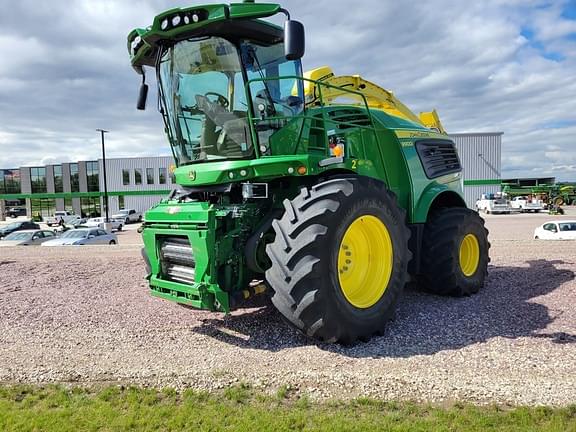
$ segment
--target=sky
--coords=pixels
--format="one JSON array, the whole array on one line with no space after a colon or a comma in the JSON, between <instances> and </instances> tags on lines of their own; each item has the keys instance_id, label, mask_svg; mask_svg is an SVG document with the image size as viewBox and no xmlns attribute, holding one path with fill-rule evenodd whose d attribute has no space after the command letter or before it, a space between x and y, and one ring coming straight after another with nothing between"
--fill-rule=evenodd
<instances>
[{"instance_id":1,"label":"sky","mask_svg":"<svg viewBox=\"0 0 576 432\"><path fill-rule=\"evenodd\" d=\"M285 0L282 5L290 11L293 18L305 24L307 44L303 65L305 70L325 65L331 66L337 75L358 74L390 90L415 112L437 109L447 132L503 132L502 173L503 178L553 176L562 181L576 181L576 0L486 0L480 1L442 0L419 1L375 0ZM147 112L135 110L140 77L131 68L126 48L126 37L131 29L150 25L154 16L167 9L197 4L162 0L129 1L125 0L0 0L0 168L11 168L99 158L100 138L97 128L107 129L106 146L108 157L170 155L161 119L155 107L155 93L151 91ZM200 4L219 2L198 0Z\"/></svg>"}]
</instances>

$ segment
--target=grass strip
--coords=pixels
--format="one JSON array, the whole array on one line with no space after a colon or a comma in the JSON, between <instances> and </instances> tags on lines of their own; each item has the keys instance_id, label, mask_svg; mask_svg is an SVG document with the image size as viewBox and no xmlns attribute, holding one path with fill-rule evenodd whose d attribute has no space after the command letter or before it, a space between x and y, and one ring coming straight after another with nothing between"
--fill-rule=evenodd
<instances>
[{"instance_id":1,"label":"grass strip","mask_svg":"<svg viewBox=\"0 0 576 432\"><path fill-rule=\"evenodd\" d=\"M540 407L484 407L458 403L446 407L404 402L389 402L363 398L351 401L311 402L305 397L299 397L287 387L280 388L275 396L270 396L241 384L220 392L176 391L172 389L153 389L112 386L101 389L69 388L58 386L0 386L0 431L157 431L276 431L408 431L412 432L457 431L543 431L576 432L576 406L560 408Z\"/></svg>"}]
</instances>

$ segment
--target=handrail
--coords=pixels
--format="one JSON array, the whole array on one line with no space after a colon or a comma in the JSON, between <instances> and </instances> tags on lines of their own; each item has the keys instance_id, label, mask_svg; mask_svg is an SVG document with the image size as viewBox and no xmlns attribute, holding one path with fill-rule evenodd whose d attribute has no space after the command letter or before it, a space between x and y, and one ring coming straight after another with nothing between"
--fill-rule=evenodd
<instances>
[{"instance_id":1,"label":"handrail","mask_svg":"<svg viewBox=\"0 0 576 432\"><path fill-rule=\"evenodd\" d=\"M379 146L380 143L372 115L370 115L370 108L366 96L361 92L337 86L321 81L307 78L295 75L288 75L279 77L266 77L254 78L246 82L245 86L246 94L250 96L250 86L252 83L273 81L290 80L298 80L304 82L309 82L315 84L319 94L318 97L320 107L328 106L324 102L322 91L322 87L334 89L359 97L362 101L364 106L359 108L365 108L371 126L364 126L353 123L331 119L327 117L326 111L322 111L322 119L325 124L332 123L336 125L343 125L370 130L374 133L375 138ZM252 134L255 140L258 141L258 135L256 129L257 124L263 122L278 120L296 119L311 120L315 118L308 116L306 112L310 109L306 104L305 100L302 100L303 107L302 114L292 116L288 118L284 116L273 116L262 119L254 118L252 114L252 110L248 109L248 119ZM260 156L261 150L256 141L254 146L257 158ZM325 139L327 139L327 128L324 128ZM304 121L301 126L304 127Z\"/></svg>"}]
</instances>

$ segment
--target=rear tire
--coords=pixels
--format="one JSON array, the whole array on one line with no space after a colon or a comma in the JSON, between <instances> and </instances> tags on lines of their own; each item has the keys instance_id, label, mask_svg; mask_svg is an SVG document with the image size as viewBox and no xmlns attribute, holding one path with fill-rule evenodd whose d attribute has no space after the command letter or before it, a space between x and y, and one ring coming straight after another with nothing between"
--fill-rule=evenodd
<instances>
[{"instance_id":1,"label":"rear tire","mask_svg":"<svg viewBox=\"0 0 576 432\"><path fill-rule=\"evenodd\" d=\"M109 245L114 245L117 243L113 240L110 240Z\"/></svg>"},{"instance_id":2,"label":"rear tire","mask_svg":"<svg viewBox=\"0 0 576 432\"><path fill-rule=\"evenodd\" d=\"M466 208L445 208L434 213L425 225L422 250L421 275L420 279L423 289L434 294L457 296L467 296L478 292L483 285L487 274L487 268L489 261L488 253L490 245L488 241L488 232L484 226L484 221L474 212Z\"/></svg>"},{"instance_id":3,"label":"rear tire","mask_svg":"<svg viewBox=\"0 0 576 432\"><path fill-rule=\"evenodd\" d=\"M309 337L328 342L351 343L359 339L366 340L376 333L382 331L408 278L407 268L411 255L408 246L409 231L405 223L405 211L397 206L396 197L382 185L364 178L347 178L330 180L308 188L303 188L296 198L284 201L285 211L281 219L273 221L272 225L276 235L275 240L265 248L272 264L266 272L266 278L274 293L272 303L290 323Z\"/></svg>"}]
</instances>

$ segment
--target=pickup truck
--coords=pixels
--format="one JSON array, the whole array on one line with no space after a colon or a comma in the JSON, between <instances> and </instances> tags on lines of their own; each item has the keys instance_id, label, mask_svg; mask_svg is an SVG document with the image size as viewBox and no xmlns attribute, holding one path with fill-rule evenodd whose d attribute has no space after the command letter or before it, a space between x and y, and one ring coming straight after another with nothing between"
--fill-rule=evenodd
<instances>
[{"instance_id":1,"label":"pickup truck","mask_svg":"<svg viewBox=\"0 0 576 432\"><path fill-rule=\"evenodd\" d=\"M509 205L507 200L502 197L491 194L489 195L482 195L482 198L476 202L476 208L478 212L482 211L487 214L493 213L508 214L511 212L511 208Z\"/></svg>"},{"instance_id":2,"label":"pickup truck","mask_svg":"<svg viewBox=\"0 0 576 432\"><path fill-rule=\"evenodd\" d=\"M524 196L517 196L510 201L510 205L512 209L519 210L522 212L539 212L545 209L541 200L534 199L530 199Z\"/></svg>"},{"instance_id":3,"label":"pickup truck","mask_svg":"<svg viewBox=\"0 0 576 432\"><path fill-rule=\"evenodd\" d=\"M66 225L73 225L73 226L81 224L85 222L85 220L79 216L71 213L67 211L55 211L54 216L46 218L45 223L49 226L54 226L59 225L62 219Z\"/></svg>"},{"instance_id":4,"label":"pickup truck","mask_svg":"<svg viewBox=\"0 0 576 432\"><path fill-rule=\"evenodd\" d=\"M125 225L129 223L134 223L142 221L142 213L137 211L133 209L124 209L115 214L110 217L117 220L123 220Z\"/></svg>"},{"instance_id":5,"label":"pickup truck","mask_svg":"<svg viewBox=\"0 0 576 432\"><path fill-rule=\"evenodd\" d=\"M83 225L83 226L92 228L96 227L104 230L106 217L99 217L97 218L92 218L87 220ZM120 219L109 218L109 222L111 231L122 231L124 220Z\"/></svg>"}]
</instances>

